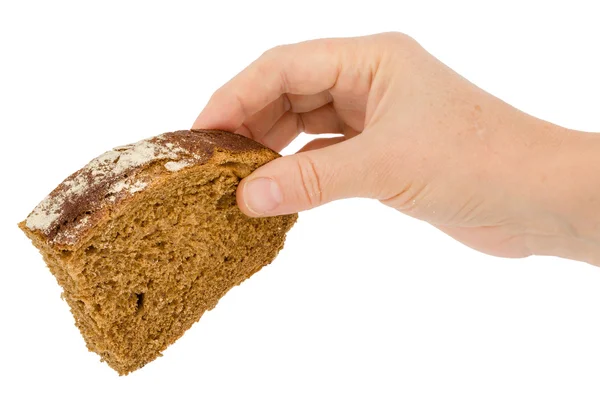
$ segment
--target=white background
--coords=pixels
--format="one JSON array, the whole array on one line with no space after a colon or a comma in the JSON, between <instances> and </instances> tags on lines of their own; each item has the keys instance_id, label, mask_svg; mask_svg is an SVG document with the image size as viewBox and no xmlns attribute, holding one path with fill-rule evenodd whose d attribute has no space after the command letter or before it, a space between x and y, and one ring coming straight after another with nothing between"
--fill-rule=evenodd
<instances>
[{"instance_id":1,"label":"white background","mask_svg":"<svg viewBox=\"0 0 600 400\"><path fill-rule=\"evenodd\" d=\"M590 399L600 397L600 270L585 264L552 258L498 259L476 253L430 227L372 201L348 199L302 214L276 262L233 290L160 358L128 377L121 377L87 351L57 284L39 255L15 225L61 180L95 156L112 147L171 130L188 128L214 90L271 46L320 37L351 36L394 30L410 34L440 59L478 85L531 114L571 128L600 132L600 26L593 3L565 2L560 6L522 1L362 1L238 2L210 1L150 3L115 2L3 1L0 6L0 129L2 135L0 217L0 399L34 398L147 399L162 398L339 399ZM303 138L284 151L287 155L301 146Z\"/></svg>"}]
</instances>

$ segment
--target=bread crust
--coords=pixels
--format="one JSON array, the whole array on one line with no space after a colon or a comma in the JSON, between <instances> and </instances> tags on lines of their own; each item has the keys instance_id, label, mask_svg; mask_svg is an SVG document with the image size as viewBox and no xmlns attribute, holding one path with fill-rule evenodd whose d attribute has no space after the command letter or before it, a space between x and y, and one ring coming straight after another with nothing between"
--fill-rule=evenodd
<instances>
[{"instance_id":1,"label":"bread crust","mask_svg":"<svg viewBox=\"0 0 600 400\"><path fill-rule=\"evenodd\" d=\"M85 166L68 177L51 192L18 226L30 237L47 244L56 249L74 249L94 227L111 213L121 208L139 192L149 187L164 176L190 166L206 164L216 152L236 153L263 153L269 158L280 157L277 153L260 144L241 135L219 130L182 130L166 133L128 145L114 148L91 161ZM164 168L154 169L152 175L143 173L156 164L162 164Z\"/></svg>"}]
</instances>

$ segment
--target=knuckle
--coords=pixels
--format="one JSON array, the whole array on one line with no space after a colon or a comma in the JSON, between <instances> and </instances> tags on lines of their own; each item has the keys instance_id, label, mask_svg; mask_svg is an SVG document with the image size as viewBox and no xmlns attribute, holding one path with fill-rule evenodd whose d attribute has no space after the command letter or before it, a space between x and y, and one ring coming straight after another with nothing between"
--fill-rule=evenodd
<instances>
[{"instance_id":1,"label":"knuckle","mask_svg":"<svg viewBox=\"0 0 600 400\"><path fill-rule=\"evenodd\" d=\"M278 45L276 46L271 48L267 50L262 54L261 58L269 58L276 57L284 52L285 48L286 48L290 45Z\"/></svg>"},{"instance_id":2,"label":"knuckle","mask_svg":"<svg viewBox=\"0 0 600 400\"><path fill-rule=\"evenodd\" d=\"M225 86L222 86L213 92L213 93L210 98L210 102L214 102L217 101L225 96L226 92L226 90Z\"/></svg>"},{"instance_id":3,"label":"knuckle","mask_svg":"<svg viewBox=\"0 0 600 400\"><path fill-rule=\"evenodd\" d=\"M302 194L305 198L307 205L311 208L315 207L323 203L323 196L322 187L323 177L316 163L309 155L300 153L296 159L296 166L299 175L301 188L302 188Z\"/></svg>"},{"instance_id":4,"label":"knuckle","mask_svg":"<svg viewBox=\"0 0 600 400\"><path fill-rule=\"evenodd\" d=\"M410 36L406 34L398 32L390 32L382 34L380 44L384 47L383 51L388 53L395 59L404 59L402 60L410 59L423 52L423 49L417 41Z\"/></svg>"},{"instance_id":5,"label":"knuckle","mask_svg":"<svg viewBox=\"0 0 600 400\"><path fill-rule=\"evenodd\" d=\"M381 37L387 42L399 45L410 45L416 43L416 40L407 34L400 32L387 32L381 34Z\"/></svg>"},{"instance_id":6,"label":"knuckle","mask_svg":"<svg viewBox=\"0 0 600 400\"><path fill-rule=\"evenodd\" d=\"M346 40L338 38L322 38L324 39L319 39L316 43L324 48L328 53L333 54L340 46L341 45L348 42L348 40Z\"/></svg>"}]
</instances>

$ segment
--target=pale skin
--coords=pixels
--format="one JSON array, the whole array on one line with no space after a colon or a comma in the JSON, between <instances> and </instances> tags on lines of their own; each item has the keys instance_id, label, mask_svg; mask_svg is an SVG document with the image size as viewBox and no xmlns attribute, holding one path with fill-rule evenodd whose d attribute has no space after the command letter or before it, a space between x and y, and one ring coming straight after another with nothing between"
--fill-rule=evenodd
<instances>
[{"instance_id":1,"label":"pale skin","mask_svg":"<svg viewBox=\"0 0 600 400\"><path fill-rule=\"evenodd\" d=\"M216 91L192 127L229 130L249 137L277 151L284 149L301 131L313 134L340 133L340 137L315 139L296 154L277 159L259 168L241 182L237 192L238 205L243 212L254 218L304 211L334 200L355 197L373 198L399 211L429 223L468 246L488 254L505 257L526 257L532 255L552 255L600 265L600 135L567 129L525 114L472 84L439 61L408 36L398 33L387 33L365 37L318 40L277 47L266 52L239 74Z\"/></svg>"}]
</instances>

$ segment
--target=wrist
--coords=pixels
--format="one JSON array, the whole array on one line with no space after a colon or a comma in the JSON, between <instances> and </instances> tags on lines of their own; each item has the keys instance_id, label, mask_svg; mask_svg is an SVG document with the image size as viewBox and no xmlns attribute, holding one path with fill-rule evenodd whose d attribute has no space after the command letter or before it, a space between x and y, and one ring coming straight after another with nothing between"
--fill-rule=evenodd
<instances>
[{"instance_id":1,"label":"wrist","mask_svg":"<svg viewBox=\"0 0 600 400\"><path fill-rule=\"evenodd\" d=\"M529 211L531 218L526 233L528 245L533 254L557 256L586 262L600 266L600 135L569 130L554 126L540 136L540 145L531 152L530 165L526 174L530 204Z\"/></svg>"}]
</instances>

